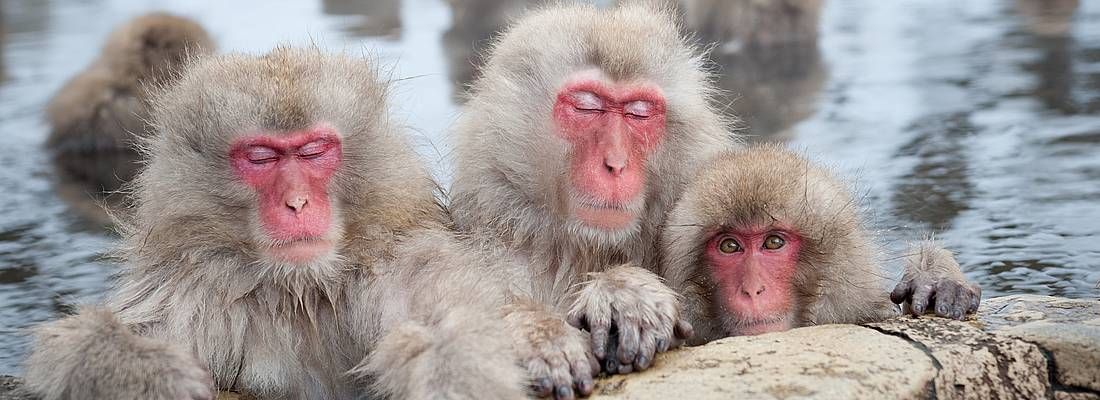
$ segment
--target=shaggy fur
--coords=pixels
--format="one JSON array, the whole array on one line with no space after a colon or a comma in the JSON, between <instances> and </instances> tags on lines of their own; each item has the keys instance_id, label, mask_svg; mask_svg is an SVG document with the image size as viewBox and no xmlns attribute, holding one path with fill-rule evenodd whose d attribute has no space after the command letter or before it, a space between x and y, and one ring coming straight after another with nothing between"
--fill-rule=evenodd
<instances>
[{"instance_id":1,"label":"shaggy fur","mask_svg":"<svg viewBox=\"0 0 1100 400\"><path fill-rule=\"evenodd\" d=\"M493 265L466 248L444 229L445 217L433 194L436 186L388 113L385 88L370 61L325 54L316 49L278 48L264 56L227 55L198 61L179 81L156 96L153 123L157 133L142 146L149 163L135 181L132 216L121 223L124 239L117 256L124 262L116 288L106 303L122 323L112 331L120 339L102 342L111 349L78 358L80 363L53 363L80 349L74 345L100 340L102 334L89 319L105 320L110 314L78 315L42 328L28 364L27 383L45 398L189 398L172 395L176 380L196 375L180 354L196 357L219 389L238 391L261 398L346 399L368 394L396 398L515 398L523 394L522 378L499 319L464 310L486 310L504 305L502 278L481 266ZM305 266L266 261L261 255L269 240L259 225L256 194L230 172L227 150L236 136L261 130L280 132L298 130L318 122L330 125L342 136L343 160L328 187L336 229L329 236L339 246L337 256ZM138 338L152 344L146 357L131 356ZM172 366L183 371L149 375ZM59 335L57 326L75 326Z\"/></svg>"},{"instance_id":2,"label":"shaggy fur","mask_svg":"<svg viewBox=\"0 0 1100 400\"><path fill-rule=\"evenodd\" d=\"M670 215L662 239L662 257L661 274L672 287L684 295L688 316L698 333L691 343L698 344L730 335L727 327L739 323L711 300L718 289L706 266L705 245L718 230L741 226L772 226L779 223L801 233L803 240L797 270L793 279L796 326L836 323L855 323L881 320L900 314L887 292L890 279L880 267L880 246L873 241L874 235L864 227L858 204L844 184L825 169L812 164L800 155L777 145L760 145L745 150L723 153L705 165ZM967 285L951 255L930 240L918 245L934 254L936 258L921 262L920 252L908 261L907 272L923 283L940 279L945 286Z\"/></svg>"},{"instance_id":3,"label":"shaggy fur","mask_svg":"<svg viewBox=\"0 0 1100 400\"><path fill-rule=\"evenodd\" d=\"M201 26L186 18L160 13L154 13L138 17L117 28L108 38L99 57L88 67L65 84L53 97L47 107L46 114L51 130L46 145L53 151L62 171L99 185L102 190L114 190L134 175L137 169L133 142L147 131L149 89L172 81L189 56L207 54L214 50L214 43Z\"/></svg>"},{"instance_id":4,"label":"shaggy fur","mask_svg":"<svg viewBox=\"0 0 1100 400\"><path fill-rule=\"evenodd\" d=\"M712 153L734 145L725 122L713 108L711 78L698 49L681 36L672 11L636 2L607 10L588 5L551 6L534 11L517 21L493 44L480 78L473 83L468 101L456 128L456 174L451 193L451 210L460 230L489 245L504 248L529 275L523 292L558 316L573 304L569 296L593 275L623 265L654 271L656 267L658 227L698 163ZM551 111L561 86L572 73L598 68L609 79L620 82L644 81L661 87L667 102L666 132L661 144L647 159L639 222L633 228L611 233L579 225L568 216L570 145L557 134ZM582 363L583 357L569 359L549 375L568 375L568 363ZM534 344L520 355L526 359L544 357ZM644 306L646 299L618 298L608 300ZM617 325L642 324L618 318ZM675 311L667 320L679 319L678 306ZM626 317L590 315L594 319ZM589 310L575 310L575 314L587 315ZM624 295L639 291L618 291Z\"/></svg>"}]
</instances>

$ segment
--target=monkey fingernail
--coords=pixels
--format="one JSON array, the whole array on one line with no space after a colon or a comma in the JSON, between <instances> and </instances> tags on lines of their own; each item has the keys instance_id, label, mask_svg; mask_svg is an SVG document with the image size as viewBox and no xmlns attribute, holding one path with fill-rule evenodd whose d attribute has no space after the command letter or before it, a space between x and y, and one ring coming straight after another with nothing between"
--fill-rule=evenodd
<instances>
[{"instance_id":1,"label":"monkey fingernail","mask_svg":"<svg viewBox=\"0 0 1100 400\"><path fill-rule=\"evenodd\" d=\"M619 366L618 374L628 374L632 372L633 372L633 366L629 364L623 364Z\"/></svg>"},{"instance_id":2,"label":"monkey fingernail","mask_svg":"<svg viewBox=\"0 0 1100 400\"><path fill-rule=\"evenodd\" d=\"M550 396L554 388L552 382L549 378L540 378L537 382L533 387L536 396L541 397L546 397Z\"/></svg>"},{"instance_id":3,"label":"monkey fingernail","mask_svg":"<svg viewBox=\"0 0 1100 400\"><path fill-rule=\"evenodd\" d=\"M650 366L651 360L649 357L645 356L640 356L635 364L637 368L637 370L641 371L646 369Z\"/></svg>"},{"instance_id":4,"label":"monkey fingernail","mask_svg":"<svg viewBox=\"0 0 1100 400\"><path fill-rule=\"evenodd\" d=\"M570 387L564 386L560 386L556 388L555 398L558 400L570 400L575 398L573 391Z\"/></svg>"},{"instance_id":5,"label":"monkey fingernail","mask_svg":"<svg viewBox=\"0 0 1100 400\"><path fill-rule=\"evenodd\" d=\"M594 388L594 381L590 378L585 378L577 383L577 388L579 393L583 396L587 396L591 394Z\"/></svg>"},{"instance_id":6,"label":"monkey fingernail","mask_svg":"<svg viewBox=\"0 0 1100 400\"><path fill-rule=\"evenodd\" d=\"M659 352L663 352L668 350L668 340L661 338L663 339L658 339L656 342L656 346Z\"/></svg>"}]
</instances>

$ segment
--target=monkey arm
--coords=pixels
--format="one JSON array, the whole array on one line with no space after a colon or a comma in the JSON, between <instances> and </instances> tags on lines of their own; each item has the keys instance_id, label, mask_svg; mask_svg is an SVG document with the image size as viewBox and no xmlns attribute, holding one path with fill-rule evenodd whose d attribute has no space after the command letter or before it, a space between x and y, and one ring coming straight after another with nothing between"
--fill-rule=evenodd
<instances>
[{"instance_id":1,"label":"monkey arm","mask_svg":"<svg viewBox=\"0 0 1100 400\"><path fill-rule=\"evenodd\" d=\"M29 389L46 400L87 398L92 399L213 399L216 393L211 375L197 358L183 347L169 342L140 336L108 310L88 307L75 315L36 328L34 348L26 363L26 381Z\"/></svg>"},{"instance_id":2,"label":"monkey arm","mask_svg":"<svg viewBox=\"0 0 1100 400\"><path fill-rule=\"evenodd\" d=\"M587 328L591 333L592 348L596 357L602 361L605 371L613 374L644 370L650 366L656 354L678 346L691 337L693 332L692 327L683 314L682 299L653 272L629 264L590 274L591 279L581 284L573 296L573 301L568 316L570 323L575 326Z\"/></svg>"},{"instance_id":3,"label":"monkey arm","mask_svg":"<svg viewBox=\"0 0 1100 400\"><path fill-rule=\"evenodd\" d=\"M951 252L932 239L927 239L920 242L910 244L906 254L906 263L904 275L889 297L894 303L903 304L906 313L921 315L929 310L942 317L961 319L966 315L976 312L980 303L981 291L979 286L968 281L962 273L961 268Z\"/></svg>"},{"instance_id":4,"label":"monkey arm","mask_svg":"<svg viewBox=\"0 0 1100 400\"><path fill-rule=\"evenodd\" d=\"M502 281L484 268L489 261L448 232L434 228L412 232L399 244L394 258L380 267L362 292L367 298L351 302L362 306L359 326L371 354L351 372L358 376L371 378L373 391L387 398L511 399L524 397L524 374L516 363L510 340L504 323L494 311L503 304Z\"/></svg>"}]
</instances>

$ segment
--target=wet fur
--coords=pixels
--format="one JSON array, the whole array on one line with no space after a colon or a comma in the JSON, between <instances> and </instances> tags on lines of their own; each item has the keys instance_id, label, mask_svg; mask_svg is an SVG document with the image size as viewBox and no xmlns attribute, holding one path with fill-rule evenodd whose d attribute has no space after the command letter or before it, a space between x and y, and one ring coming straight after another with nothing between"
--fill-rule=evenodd
<instances>
[{"instance_id":1,"label":"wet fur","mask_svg":"<svg viewBox=\"0 0 1100 400\"><path fill-rule=\"evenodd\" d=\"M85 357L79 365L50 363L67 360L74 344L100 340L99 330L78 329L52 335L62 325L84 326L85 313L42 327L28 365L27 383L46 399L93 398L92 394L113 393L115 398L179 398L162 395L174 384L169 375L150 383L145 371L164 362L168 355L190 354L209 370L217 387L263 398L344 399L370 394L395 398L514 398L522 396L522 374L513 361L510 342L498 318L468 310L491 310L504 304L503 293L494 283L506 280L481 267L493 265L445 229L447 221L435 197L436 186L388 113L386 85L378 80L374 65L366 60L308 49L278 48L264 56L228 55L200 60L175 84L156 96L152 123L158 133L142 145L150 162L134 183L132 212L121 224L123 243L116 256L123 263L116 289L108 296L107 305L122 323L112 350ZM328 123L342 134L343 164L328 186L339 245L337 258L305 267L266 262L258 255L266 240L258 224L256 195L232 176L226 152L235 136L256 130L287 131L302 129L317 121ZM142 359L128 358L137 340L149 340L161 349Z\"/></svg>"}]
</instances>

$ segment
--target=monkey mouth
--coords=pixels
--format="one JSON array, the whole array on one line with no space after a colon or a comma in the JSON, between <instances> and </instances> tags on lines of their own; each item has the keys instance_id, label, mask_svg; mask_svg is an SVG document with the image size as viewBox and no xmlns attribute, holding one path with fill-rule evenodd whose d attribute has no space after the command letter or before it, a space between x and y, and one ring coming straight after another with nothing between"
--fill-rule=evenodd
<instances>
[{"instance_id":1,"label":"monkey mouth","mask_svg":"<svg viewBox=\"0 0 1100 400\"><path fill-rule=\"evenodd\" d=\"M774 332L779 332L788 330L792 328L790 321L786 318L775 318L771 319L759 319L747 321L740 321L737 325L735 329L737 335L757 335Z\"/></svg>"},{"instance_id":2,"label":"monkey mouth","mask_svg":"<svg viewBox=\"0 0 1100 400\"><path fill-rule=\"evenodd\" d=\"M618 205L605 205L595 204L591 202L580 201L575 203L573 210L573 214L579 221L585 225L606 230L618 230L627 228L636 220L636 212L627 207Z\"/></svg>"},{"instance_id":3,"label":"monkey mouth","mask_svg":"<svg viewBox=\"0 0 1100 400\"><path fill-rule=\"evenodd\" d=\"M269 247L268 252L273 258L279 261L294 264L306 264L323 257L333 250L332 242L328 240L320 238L302 238L273 244Z\"/></svg>"}]
</instances>

